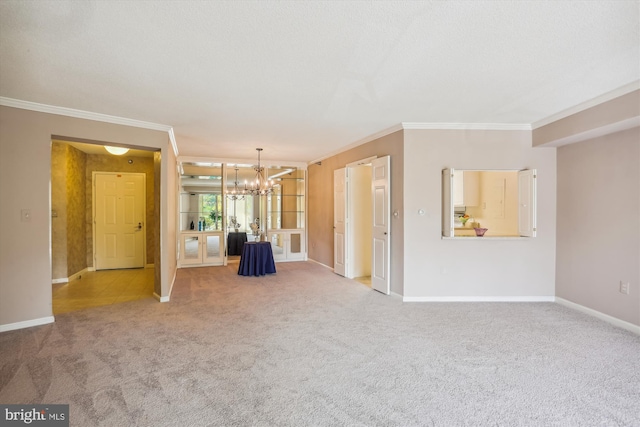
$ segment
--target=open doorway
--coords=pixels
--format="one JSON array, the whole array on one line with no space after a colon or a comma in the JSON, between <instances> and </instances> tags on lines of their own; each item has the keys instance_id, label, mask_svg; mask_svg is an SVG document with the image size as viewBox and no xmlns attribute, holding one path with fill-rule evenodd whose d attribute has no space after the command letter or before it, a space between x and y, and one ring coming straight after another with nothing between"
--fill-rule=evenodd
<instances>
[{"instance_id":1,"label":"open doorway","mask_svg":"<svg viewBox=\"0 0 640 427\"><path fill-rule=\"evenodd\" d=\"M334 272L343 276L365 282L373 289L388 295L390 290L390 156L369 158L349 164L345 168L334 170Z\"/></svg>"},{"instance_id":2,"label":"open doorway","mask_svg":"<svg viewBox=\"0 0 640 427\"><path fill-rule=\"evenodd\" d=\"M346 277L351 278L361 283L371 287L371 250L373 217L371 187L372 168L370 163L349 166L348 174L350 187L349 198L347 202L348 217L352 219L352 226L347 238L351 244L348 244L348 258L352 261L347 264Z\"/></svg>"},{"instance_id":3,"label":"open doorway","mask_svg":"<svg viewBox=\"0 0 640 427\"><path fill-rule=\"evenodd\" d=\"M131 149L124 155L111 155L101 144L54 138L51 147L51 242L53 301L54 314L72 310L110 304L153 296L156 278L154 272L155 247L153 243L157 225L153 206L156 193L155 164L160 158L151 151ZM135 224L142 223L143 229L136 232L140 234L139 244L144 245L142 262L139 269L110 270L104 273L96 271L94 243L94 226L92 173L102 171L145 174L145 194L143 203L147 208L142 220L138 219Z\"/></svg>"}]
</instances>

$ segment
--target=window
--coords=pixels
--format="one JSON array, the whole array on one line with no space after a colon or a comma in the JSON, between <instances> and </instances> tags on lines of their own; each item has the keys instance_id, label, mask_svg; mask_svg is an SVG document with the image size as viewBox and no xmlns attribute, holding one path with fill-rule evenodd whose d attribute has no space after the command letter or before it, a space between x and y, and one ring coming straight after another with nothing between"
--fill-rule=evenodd
<instances>
[{"instance_id":1,"label":"window","mask_svg":"<svg viewBox=\"0 0 640 427\"><path fill-rule=\"evenodd\" d=\"M485 237L535 237L536 231L536 170L465 170L443 169L443 221L442 236L447 237L476 237L476 228L487 228Z\"/></svg>"}]
</instances>

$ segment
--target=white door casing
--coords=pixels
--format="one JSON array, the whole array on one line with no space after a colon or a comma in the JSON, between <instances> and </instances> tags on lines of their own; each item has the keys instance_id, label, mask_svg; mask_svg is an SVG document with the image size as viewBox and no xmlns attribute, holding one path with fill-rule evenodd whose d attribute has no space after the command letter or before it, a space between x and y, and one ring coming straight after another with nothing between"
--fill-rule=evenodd
<instances>
[{"instance_id":1,"label":"white door casing","mask_svg":"<svg viewBox=\"0 0 640 427\"><path fill-rule=\"evenodd\" d=\"M145 173L125 173L93 172L94 222L94 254L95 270L144 267L145 239L144 227L145 215Z\"/></svg>"},{"instance_id":2,"label":"white door casing","mask_svg":"<svg viewBox=\"0 0 640 427\"><path fill-rule=\"evenodd\" d=\"M346 235L348 224L346 205L348 193L347 180L347 168L334 170L334 272L345 277L346 269L346 264L347 244Z\"/></svg>"},{"instance_id":3,"label":"white door casing","mask_svg":"<svg viewBox=\"0 0 640 427\"><path fill-rule=\"evenodd\" d=\"M454 185L453 183L455 171L454 169L444 169L442 172L442 185L443 183L442 192L443 197L442 228L442 233L444 237L454 237L454 198L452 192Z\"/></svg>"},{"instance_id":4,"label":"white door casing","mask_svg":"<svg viewBox=\"0 0 640 427\"><path fill-rule=\"evenodd\" d=\"M372 187L373 215L372 246L371 283L373 289L388 295L390 292L390 250L389 246L390 228L390 156L385 156L372 160Z\"/></svg>"}]
</instances>

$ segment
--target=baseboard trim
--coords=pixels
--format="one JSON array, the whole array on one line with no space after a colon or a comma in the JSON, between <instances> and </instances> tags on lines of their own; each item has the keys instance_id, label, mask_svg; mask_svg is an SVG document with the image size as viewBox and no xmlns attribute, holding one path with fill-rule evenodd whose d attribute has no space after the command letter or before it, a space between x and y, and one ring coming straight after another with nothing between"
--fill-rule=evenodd
<instances>
[{"instance_id":1,"label":"baseboard trim","mask_svg":"<svg viewBox=\"0 0 640 427\"><path fill-rule=\"evenodd\" d=\"M154 264L146 264L144 268L147 269L154 268Z\"/></svg>"},{"instance_id":2,"label":"baseboard trim","mask_svg":"<svg viewBox=\"0 0 640 427\"><path fill-rule=\"evenodd\" d=\"M26 321L12 323L8 324L0 325L0 332L4 332L9 331L21 329L53 323L55 322L54 316L45 317Z\"/></svg>"},{"instance_id":3,"label":"baseboard trim","mask_svg":"<svg viewBox=\"0 0 640 427\"><path fill-rule=\"evenodd\" d=\"M403 302L555 302L555 296L457 296L435 297L407 297L403 297Z\"/></svg>"},{"instance_id":4,"label":"baseboard trim","mask_svg":"<svg viewBox=\"0 0 640 427\"><path fill-rule=\"evenodd\" d=\"M161 296L154 292L153 295L158 301L162 303L170 301L170 297L174 286L177 274L177 268L175 269L173 277L171 281L169 292L167 296Z\"/></svg>"},{"instance_id":5,"label":"baseboard trim","mask_svg":"<svg viewBox=\"0 0 640 427\"><path fill-rule=\"evenodd\" d=\"M90 271L94 271L95 270L91 267L87 267L82 270L66 278L52 279L52 284L56 284L67 283L77 279L81 277L81 275L85 273Z\"/></svg>"},{"instance_id":6,"label":"baseboard trim","mask_svg":"<svg viewBox=\"0 0 640 427\"><path fill-rule=\"evenodd\" d=\"M327 265L313 259L309 257L307 261L312 262L324 267L332 270L333 272L333 268Z\"/></svg>"},{"instance_id":7,"label":"baseboard trim","mask_svg":"<svg viewBox=\"0 0 640 427\"><path fill-rule=\"evenodd\" d=\"M70 282L74 280L76 280L81 277L81 275L85 273L90 271L88 267L80 271L70 276L69 275L68 281Z\"/></svg>"},{"instance_id":8,"label":"baseboard trim","mask_svg":"<svg viewBox=\"0 0 640 427\"><path fill-rule=\"evenodd\" d=\"M555 297L555 302L566 307L579 311L592 316L629 331L634 333L640 335L640 326L625 321L603 313L585 306L581 305L559 297Z\"/></svg>"},{"instance_id":9,"label":"baseboard trim","mask_svg":"<svg viewBox=\"0 0 640 427\"><path fill-rule=\"evenodd\" d=\"M170 300L170 296L162 297L155 292L153 294L154 298L158 300L158 301L162 303L165 302L169 302Z\"/></svg>"}]
</instances>

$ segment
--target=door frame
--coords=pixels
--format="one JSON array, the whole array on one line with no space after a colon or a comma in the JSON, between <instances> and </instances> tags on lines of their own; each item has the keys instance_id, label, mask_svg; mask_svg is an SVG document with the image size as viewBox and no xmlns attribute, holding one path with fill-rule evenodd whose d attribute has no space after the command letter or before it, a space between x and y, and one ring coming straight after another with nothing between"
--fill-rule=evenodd
<instances>
[{"instance_id":1,"label":"door frame","mask_svg":"<svg viewBox=\"0 0 640 427\"><path fill-rule=\"evenodd\" d=\"M146 220L147 208L146 173L142 172L121 172L99 171L92 171L92 215L91 219L92 235L92 257L93 263L92 267L93 271L96 271L97 257L96 232L96 175L100 174L113 175L126 175L130 176L133 175L142 176L143 180L143 212L144 224L143 231L144 231L142 248L143 252L143 268L147 268L147 227L148 225Z\"/></svg>"}]
</instances>

